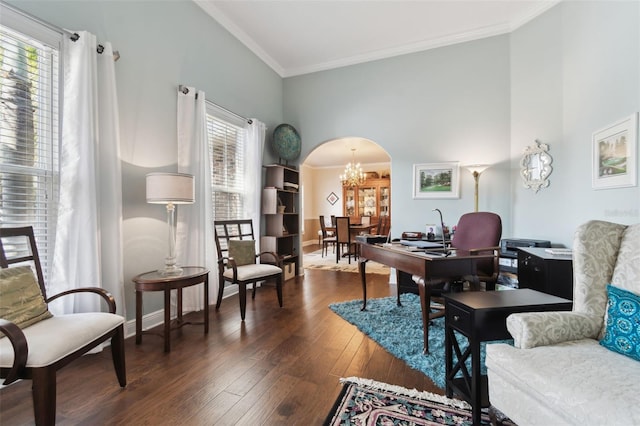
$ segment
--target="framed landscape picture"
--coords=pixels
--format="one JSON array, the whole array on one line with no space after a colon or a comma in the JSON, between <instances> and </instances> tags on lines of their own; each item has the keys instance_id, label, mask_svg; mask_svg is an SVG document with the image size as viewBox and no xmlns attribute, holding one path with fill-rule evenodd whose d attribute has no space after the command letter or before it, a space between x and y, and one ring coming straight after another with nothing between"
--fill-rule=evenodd
<instances>
[{"instance_id":1,"label":"framed landscape picture","mask_svg":"<svg viewBox=\"0 0 640 426\"><path fill-rule=\"evenodd\" d=\"M414 164L413 195L413 199L436 199L459 198L459 162L443 162L438 163Z\"/></svg>"},{"instance_id":2,"label":"framed landscape picture","mask_svg":"<svg viewBox=\"0 0 640 426\"><path fill-rule=\"evenodd\" d=\"M592 140L592 188L597 189L618 188L622 187L637 186L637 136L638 114L635 113L623 119L594 133Z\"/></svg>"}]
</instances>

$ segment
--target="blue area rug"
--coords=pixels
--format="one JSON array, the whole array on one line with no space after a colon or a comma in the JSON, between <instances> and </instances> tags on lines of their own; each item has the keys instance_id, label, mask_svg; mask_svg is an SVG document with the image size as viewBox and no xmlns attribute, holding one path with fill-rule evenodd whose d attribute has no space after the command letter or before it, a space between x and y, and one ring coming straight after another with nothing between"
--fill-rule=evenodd
<instances>
[{"instance_id":1,"label":"blue area rug","mask_svg":"<svg viewBox=\"0 0 640 426\"><path fill-rule=\"evenodd\" d=\"M356 300L328 305L330 309L352 324L396 357L403 360L412 368L422 372L433 380L438 387L445 389L444 317L433 320L429 328L429 354L423 354L423 329L419 296L412 294L402 294L401 299L402 307L398 307L395 297L367 300L367 310L361 312L362 300ZM485 359L485 345L484 341L481 345L481 365L483 374L486 374ZM468 346L463 336L456 335L462 351ZM467 360L467 366L470 370L470 360Z\"/></svg>"}]
</instances>

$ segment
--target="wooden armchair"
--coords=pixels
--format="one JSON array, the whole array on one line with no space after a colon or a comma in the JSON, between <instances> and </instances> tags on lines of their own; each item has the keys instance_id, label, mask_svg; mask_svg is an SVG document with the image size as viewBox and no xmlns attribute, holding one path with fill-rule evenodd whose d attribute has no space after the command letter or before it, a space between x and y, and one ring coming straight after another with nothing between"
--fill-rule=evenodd
<instances>
[{"instance_id":1,"label":"wooden armchair","mask_svg":"<svg viewBox=\"0 0 640 426\"><path fill-rule=\"evenodd\" d=\"M225 283L238 284L241 318L244 322L246 309L246 288L247 284L253 284L252 299L255 298L256 284L257 282L275 279L279 306L283 307L282 288L283 276L282 261L275 252L263 252L256 254L253 227L251 218L241 220L230 220L214 221L215 238L218 257L219 285L216 307L218 311L222 301ZM272 263L257 263L259 258Z\"/></svg>"},{"instance_id":2,"label":"wooden armchair","mask_svg":"<svg viewBox=\"0 0 640 426\"><path fill-rule=\"evenodd\" d=\"M32 380L32 393L36 425L54 425L56 416L56 372L60 369L110 338L113 362L120 387L126 387L126 375L124 349L124 318L116 314L115 300L105 289L93 287L73 289L48 297L46 290L32 227L17 228L0 228L0 317L0 332L5 334L0 339L0 377L6 380L2 383L6 385L20 379ZM62 296L82 292L94 293L104 299L109 311L60 315L52 316L46 304Z\"/></svg>"}]
</instances>

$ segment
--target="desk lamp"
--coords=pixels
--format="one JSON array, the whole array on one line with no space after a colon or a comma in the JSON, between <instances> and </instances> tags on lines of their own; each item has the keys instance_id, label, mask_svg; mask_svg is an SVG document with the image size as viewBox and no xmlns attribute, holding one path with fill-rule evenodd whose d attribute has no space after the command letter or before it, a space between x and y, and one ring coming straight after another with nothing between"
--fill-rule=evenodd
<instances>
[{"instance_id":1,"label":"desk lamp","mask_svg":"<svg viewBox=\"0 0 640 426\"><path fill-rule=\"evenodd\" d=\"M175 204L190 204L194 203L194 179L192 175L177 173L151 173L146 175L146 199L148 203L159 204L165 204L167 213L167 221L169 229L169 251L168 255L165 259L165 268L158 271L159 273L169 276L180 275L182 270L176 263L175 247L176 243L175 214Z\"/></svg>"}]
</instances>

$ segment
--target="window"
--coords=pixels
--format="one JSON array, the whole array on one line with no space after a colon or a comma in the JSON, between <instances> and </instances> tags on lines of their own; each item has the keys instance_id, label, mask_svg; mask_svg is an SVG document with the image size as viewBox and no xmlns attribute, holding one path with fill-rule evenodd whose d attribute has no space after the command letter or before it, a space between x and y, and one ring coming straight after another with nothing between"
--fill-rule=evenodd
<instances>
[{"instance_id":1,"label":"window","mask_svg":"<svg viewBox=\"0 0 640 426\"><path fill-rule=\"evenodd\" d=\"M207 102L207 134L210 152L212 176L211 177L214 220L228 220L245 218L245 196L244 177L245 165L244 150L245 138L244 121L227 113L213 104Z\"/></svg>"},{"instance_id":2,"label":"window","mask_svg":"<svg viewBox=\"0 0 640 426\"><path fill-rule=\"evenodd\" d=\"M62 35L8 7L1 5L2 21L0 25L0 226L33 226L45 275L50 268L55 229L58 180L59 108L59 57ZM26 250L26 247L15 246L16 251Z\"/></svg>"}]
</instances>

